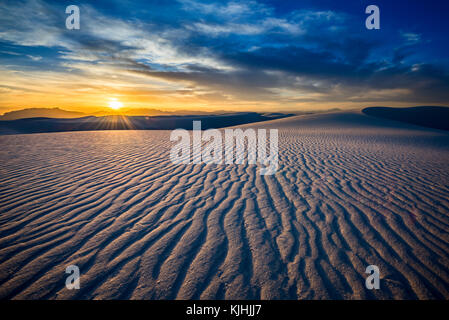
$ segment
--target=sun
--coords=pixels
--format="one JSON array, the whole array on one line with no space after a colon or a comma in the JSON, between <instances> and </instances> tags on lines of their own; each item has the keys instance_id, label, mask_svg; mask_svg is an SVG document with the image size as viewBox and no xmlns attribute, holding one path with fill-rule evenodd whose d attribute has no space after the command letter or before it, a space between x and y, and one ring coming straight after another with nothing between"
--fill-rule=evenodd
<instances>
[{"instance_id":1,"label":"sun","mask_svg":"<svg viewBox=\"0 0 449 320\"><path fill-rule=\"evenodd\" d=\"M109 107L110 108L114 110L118 110L123 107L123 103L122 103L116 99L111 99L111 100L108 105Z\"/></svg>"}]
</instances>

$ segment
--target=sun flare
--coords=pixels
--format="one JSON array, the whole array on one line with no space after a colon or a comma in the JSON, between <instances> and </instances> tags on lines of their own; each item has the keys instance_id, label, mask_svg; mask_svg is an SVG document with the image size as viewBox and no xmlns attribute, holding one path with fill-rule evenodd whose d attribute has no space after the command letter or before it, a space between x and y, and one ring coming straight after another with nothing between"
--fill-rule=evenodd
<instances>
[{"instance_id":1,"label":"sun flare","mask_svg":"<svg viewBox=\"0 0 449 320\"><path fill-rule=\"evenodd\" d=\"M110 106L108 107L114 110L118 110L123 107L123 103L120 103L122 102L115 100L117 99L112 99L112 101L110 101L108 105Z\"/></svg>"}]
</instances>

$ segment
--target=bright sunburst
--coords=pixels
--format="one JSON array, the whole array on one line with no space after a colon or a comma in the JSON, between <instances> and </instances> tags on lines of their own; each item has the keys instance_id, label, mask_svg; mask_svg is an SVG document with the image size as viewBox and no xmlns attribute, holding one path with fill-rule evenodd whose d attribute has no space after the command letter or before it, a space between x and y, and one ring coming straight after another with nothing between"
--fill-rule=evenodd
<instances>
[{"instance_id":1,"label":"bright sunburst","mask_svg":"<svg viewBox=\"0 0 449 320\"><path fill-rule=\"evenodd\" d=\"M111 99L111 101L109 103L109 108L114 109L112 110L117 110L123 107L123 103L122 103L116 99Z\"/></svg>"}]
</instances>

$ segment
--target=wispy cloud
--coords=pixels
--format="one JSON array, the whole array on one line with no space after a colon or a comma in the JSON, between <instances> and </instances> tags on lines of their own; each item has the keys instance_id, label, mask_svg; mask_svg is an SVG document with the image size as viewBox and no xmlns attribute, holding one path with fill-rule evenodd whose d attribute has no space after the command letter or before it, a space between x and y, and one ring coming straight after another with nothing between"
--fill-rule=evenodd
<instances>
[{"instance_id":1,"label":"wispy cloud","mask_svg":"<svg viewBox=\"0 0 449 320\"><path fill-rule=\"evenodd\" d=\"M408 43L417 43L421 41L421 35L416 33L406 32L402 32L401 35Z\"/></svg>"},{"instance_id":2,"label":"wispy cloud","mask_svg":"<svg viewBox=\"0 0 449 320\"><path fill-rule=\"evenodd\" d=\"M0 51L0 59L7 59L0 71L2 77L1 86L31 91L54 96L57 102L62 91L71 89L70 98L79 102L81 92L97 102L109 93L125 95L132 93L139 103L156 103L198 105L216 108L259 105L296 107L311 103L364 103L383 101L423 101L440 103L449 100L447 90L449 79L447 68L419 58L415 49L422 41L422 34L415 32L398 32L387 37L372 34L367 38L366 30L360 29L360 21L349 12L298 7L281 13L279 8L254 1L206 2L184 0L170 3L172 14L162 17L156 9L146 10L148 16L137 16L122 12L106 11L97 3L81 4L81 30L65 30L65 8L59 3L36 0L7 1L0 8L0 41L8 45ZM8 89L9 98L1 103L14 103L14 89ZM139 9L146 9L146 4L139 4Z\"/></svg>"}]
</instances>

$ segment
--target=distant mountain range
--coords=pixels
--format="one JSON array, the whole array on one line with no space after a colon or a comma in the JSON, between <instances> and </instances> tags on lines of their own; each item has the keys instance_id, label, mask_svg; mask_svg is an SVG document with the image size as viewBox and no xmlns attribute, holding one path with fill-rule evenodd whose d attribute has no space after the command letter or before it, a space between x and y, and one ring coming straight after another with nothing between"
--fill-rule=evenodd
<instances>
[{"instance_id":1,"label":"distant mountain range","mask_svg":"<svg viewBox=\"0 0 449 320\"><path fill-rule=\"evenodd\" d=\"M156 109L145 108L133 109L107 110L107 109L91 113L87 113L64 110L56 107L54 108L29 108L7 112L0 116L0 120L13 120L29 118L64 118L69 119L90 116L95 116L99 117L104 116L118 115L135 116L150 116L173 115L206 115L211 114L210 112L196 111L164 111ZM219 113L229 113L224 111Z\"/></svg>"},{"instance_id":2,"label":"distant mountain range","mask_svg":"<svg viewBox=\"0 0 449 320\"><path fill-rule=\"evenodd\" d=\"M124 108L119 110L105 109L99 111L88 113L73 111L69 111L55 107L53 108L29 108L7 112L0 116L0 121L15 120L21 119L36 118L72 119L93 116L97 117L112 116L155 116L187 116L185 115L196 116L223 115L235 114L235 111L218 110L213 112L190 110L183 110L165 111L157 109L147 108ZM307 111L278 111L275 113L286 114L295 114L299 115L304 114L318 113L336 111L341 111L337 108L332 108L334 109ZM270 112L263 112L260 114L273 114ZM251 112L243 110L239 112Z\"/></svg>"},{"instance_id":3,"label":"distant mountain range","mask_svg":"<svg viewBox=\"0 0 449 320\"><path fill-rule=\"evenodd\" d=\"M26 109L18 110L7 112L1 116L0 115L0 120L13 120L27 118L43 117L50 118L77 118L86 116L86 114L81 112L70 111L64 110L57 108L30 108Z\"/></svg>"}]
</instances>

